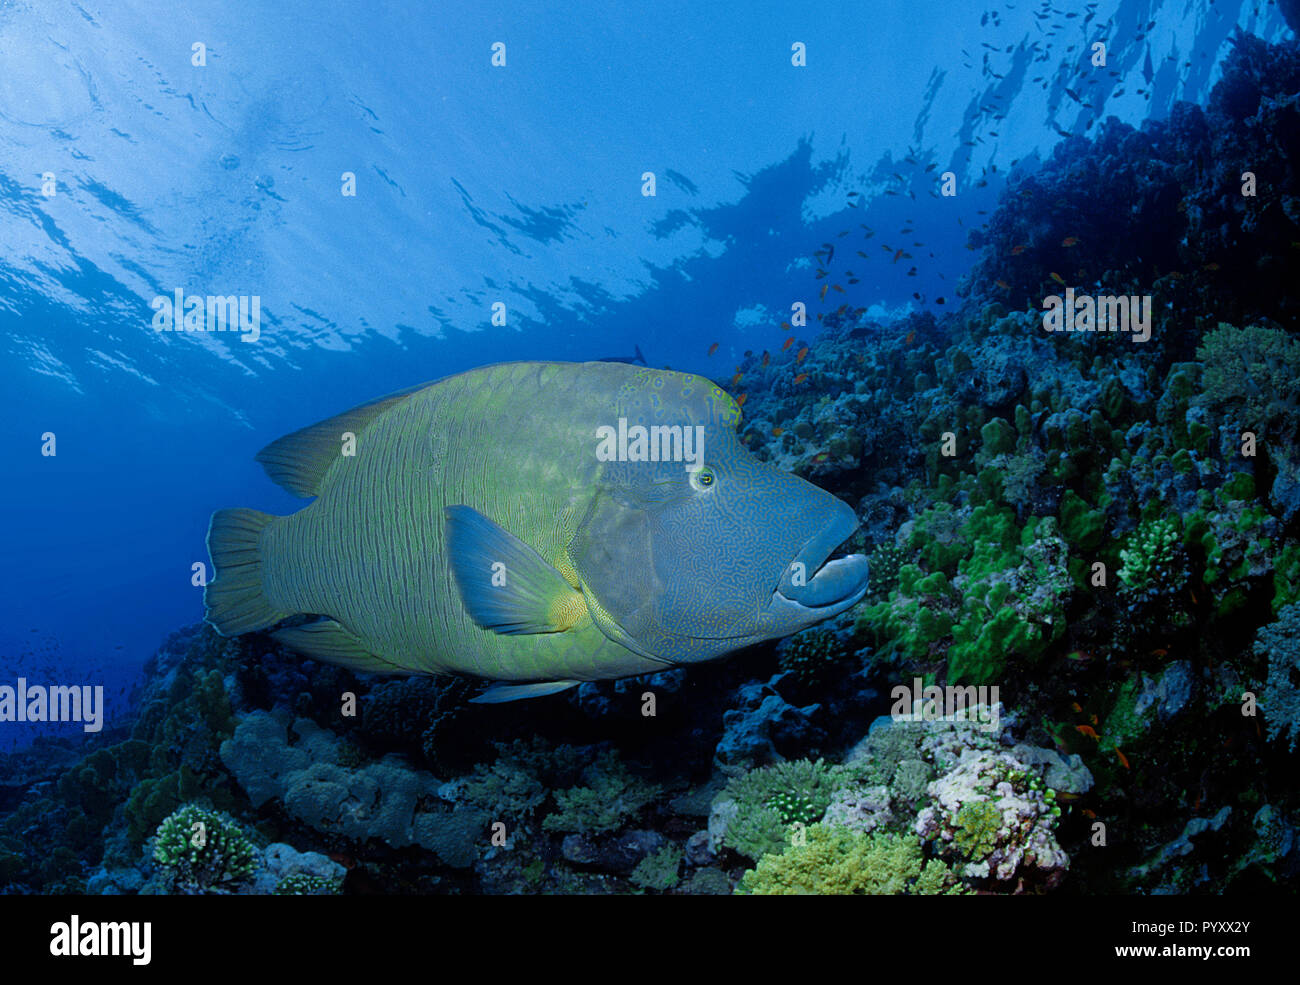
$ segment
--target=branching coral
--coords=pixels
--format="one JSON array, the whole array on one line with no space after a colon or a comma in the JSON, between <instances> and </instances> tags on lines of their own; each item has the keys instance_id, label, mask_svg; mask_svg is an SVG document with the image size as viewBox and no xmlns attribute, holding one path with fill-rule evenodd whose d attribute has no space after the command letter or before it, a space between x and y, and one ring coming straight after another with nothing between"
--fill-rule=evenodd
<instances>
[{"instance_id":1,"label":"branching coral","mask_svg":"<svg viewBox=\"0 0 1300 985\"><path fill-rule=\"evenodd\" d=\"M805 839L777 854L768 854L760 859L755 869L746 872L737 890L738 894L769 895L934 895L961 894L965 891L952 871L941 860L923 860L920 842L913 836L856 832L840 827L819 824L808 827Z\"/></svg>"},{"instance_id":2,"label":"branching coral","mask_svg":"<svg viewBox=\"0 0 1300 985\"><path fill-rule=\"evenodd\" d=\"M660 788L631 773L613 751L602 753L584 773L585 785L555 792L557 810L543 820L543 828L548 831L598 834L617 830L643 810L658 797Z\"/></svg>"},{"instance_id":3,"label":"branching coral","mask_svg":"<svg viewBox=\"0 0 1300 985\"><path fill-rule=\"evenodd\" d=\"M797 760L755 769L731 780L714 803L710 819L710 830L715 842L755 860L766 853L779 852L788 842L792 825L820 819L831 802L835 789L851 780L857 773L845 767L829 766L822 761Z\"/></svg>"},{"instance_id":4,"label":"branching coral","mask_svg":"<svg viewBox=\"0 0 1300 985\"><path fill-rule=\"evenodd\" d=\"M1175 519L1159 518L1143 523L1129 540L1128 546L1120 551L1121 567L1118 574L1127 594L1138 600L1148 600L1163 595L1172 594L1184 585L1189 575L1179 524Z\"/></svg>"},{"instance_id":5,"label":"branching coral","mask_svg":"<svg viewBox=\"0 0 1300 985\"><path fill-rule=\"evenodd\" d=\"M846 650L836 632L827 628L813 628L790 638L781 645L779 666L782 670L791 672L801 684L811 687L822 683L846 656Z\"/></svg>"},{"instance_id":6,"label":"branching coral","mask_svg":"<svg viewBox=\"0 0 1300 985\"><path fill-rule=\"evenodd\" d=\"M180 892L201 893L227 890L237 883L250 877L254 872L255 847L239 825L228 815L187 804L165 819L157 830L153 852L154 860L169 871L174 889Z\"/></svg>"}]
</instances>

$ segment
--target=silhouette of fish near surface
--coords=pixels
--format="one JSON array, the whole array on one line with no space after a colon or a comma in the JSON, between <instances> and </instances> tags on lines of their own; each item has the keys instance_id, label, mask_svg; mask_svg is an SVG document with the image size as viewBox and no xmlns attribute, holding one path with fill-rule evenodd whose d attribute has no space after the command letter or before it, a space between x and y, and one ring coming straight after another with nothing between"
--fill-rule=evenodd
<instances>
[{"instance_id":1,"label":"silhouette of fish near surface","mask_svg":"<svg viewBox=\"0 0 1300 985\"><path fill-rule=\"evenodd\" d=\"M615 356L603 357L596 361L605 362L616 362L630 364L639 364L642 366L648 366L646 359L638 345L634 345L635 352L631 355L625 356Z\"/></svg>"},{"instance_id":2,"label":"silhouette of fish near surface","mask_svg":"<svg viewBox=\"0 0 1300 985\"><path fill-rule=\"evenodd\" d=\"M585 681L625 677L713 659L752 644L793 634L850 608L866 594L868 565L864 556L830 557L858 526L853 510L833 495L755 458L738 439L739 406L721 388L698 376L613 363L519 363L484 367L388 396L279 439L256 456L274 482L314 502L288 517L239 508L219 510L211 519L207 542L217 574L204 593L208 620L223 636L262 630L295 615L315 618L274 632L275 638L304 655L369 673L470 675L496 682L478 701L504 701L559 691Z\"/></svg>"}]
</instances>

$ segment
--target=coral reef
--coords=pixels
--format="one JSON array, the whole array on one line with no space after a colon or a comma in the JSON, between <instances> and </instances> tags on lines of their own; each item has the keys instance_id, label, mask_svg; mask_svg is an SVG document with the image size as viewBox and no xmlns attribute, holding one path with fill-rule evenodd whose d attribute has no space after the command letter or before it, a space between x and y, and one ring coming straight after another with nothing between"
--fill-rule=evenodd
<instances>
[{"instance_id":1,"label":"coral reef","mask_svg":"<svg viewBox=\"0 0 1300 985\"><path fill-rule=\"evenodd\" d=\"M806 840L780 853L763 857L756 868L746 873L736 893L751 895L798 895L802 894L863 895L941 895L960 894L964 889L949 869L940 861L923 859L920 843L916 838L893 834L869 834L832 826L814 825L807 830Z\"/></svg>"},{"instance_id":2,"label":"coral reef","mask_svg":"<svg viewBox=\"0 0 1300 985\"><path fill-rule=\"evenodd\" d=\"M854 507L862 528L848 546L870 554L871 594L848 614L732 661L580 686L540 703L467 705L472 685L455 679L374 679L286 654L260 633L229 641L200 626L174 633L147 666L129 725L82 744L46 740L0 761L0 888L13 893L913 893L1266 893L1300 879L1300 795L1292 775L1300 730L1300 307L1290 273L1300 235L1300 154L1294 141L1300 48L1238 36L1206 107L1183 105L1137 129L1112 119L1060 143L1047 160L1013 170L986 227L969 234L978 258L942 315L915 311L883 321L849 305L821 311L816 337L741 359L746 395L739 435L757 457L815 481ZM1041 302L1068 278L1080 289L1153 297L1153 335L1140 346L1106 333L1043 333ZM891 719L886 694L900 681L968 689L965 716ZM1261 176L1257 196L1238 194L1244 160Z\"/></svg>"},{"instance_id":3,"label":"coral reef","mask_svg":"<svg viewBox=\"0 0 1300 985\"><path fill-rule=\"evenodd\" d=\"M1048 889L1058 884L1070 862L1052 833L1062 809L1054 803L1056 794L1025 766L1007 752L968 751L957 767L929 785L929 793L935 803L921 811L916 822L916 833L928 841L936 841L940 855L955 864L964 863L959 871L967 877L996 879L1000 881L1037 879Z\"/></svg>"},{"instance_id":4,"label":"coral reef","mask_svg":"<svg viewBox=\"0 0 1300 985\"><path fill-rule=\"evenodd\" d=\"M242 828L228 815L192 806L185 806L166 818L157 828L152 854L154 861L167 870L169 889L182 893L209 893L229 888L253 875L255 852L254 845Z\"/></svg>"}]
</instances>

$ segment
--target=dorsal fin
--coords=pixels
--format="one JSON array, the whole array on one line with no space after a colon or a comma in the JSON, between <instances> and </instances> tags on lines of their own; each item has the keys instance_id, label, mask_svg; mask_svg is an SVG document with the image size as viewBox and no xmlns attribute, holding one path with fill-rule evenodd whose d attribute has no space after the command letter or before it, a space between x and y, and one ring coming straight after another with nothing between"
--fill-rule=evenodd
<instances>
[{"instance_id":1,"label":"dorsal fin","mask_svg":"<svg viewBox=\"0 0 1300 985\"><path fill-rule=\"evenodd\" d=\"M341 435L346 432L358 433L375 418L408 397L433 383L423 383L358 406L336 416L289 434L267 445L255 457L275 483L297 496L310 497L318 495L321 482L326 472L341 450Z\"/></svg>"}]
</instances>

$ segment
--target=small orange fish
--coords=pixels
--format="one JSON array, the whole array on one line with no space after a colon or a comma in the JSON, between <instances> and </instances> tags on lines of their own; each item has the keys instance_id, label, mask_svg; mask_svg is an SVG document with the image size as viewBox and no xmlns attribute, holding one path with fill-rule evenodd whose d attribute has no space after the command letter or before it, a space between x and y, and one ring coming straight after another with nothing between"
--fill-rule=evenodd
<instances>
[{"instance_id":1,"label":"small orange fish","mask_svg":"<svg viewBox=\"0 0 1300 985\"><path fill-rule=\"evenodd\" d=\"M1094 820L1097 818L1097 814L1090 809L1086 808L1082 808L1080 812L1090 819Z\"/></svg>"},{"instance_id":2,"label":"small orange fish","mask_svg":"<svg viewBox=\"0 0 1300 985\"><path fill-rule=\"evenodd\" d=\"M786 350L792 346L795 341L795 337L791 336L785 339L782 345L782 350Z\"/></svg>"},{"instance_id":3,"label":"small orange fish","mask_svg":"<svg viewBox=\"0 0 1300 985\"><path fill-rule=\"evenodd\" d=\"M801 373L794 378L793 383L797 385L801 384L807 381L808 377L808 373Z\"/></svg>"},{"instance_id":4,"label":"small orange fish","mask_svg":"<svg viewBox=\"0 0 1300 985\"><path fill-rule=\"evenodd\" d=\"M897 263L896 262L903 257L904 253L904 249L898 249L895 253L893 258L893 262Z\"/></svg>"},{"instance_id":5,"label":"small orange fish","mask_svg":"<svg viewBox=\"0 0 1300 985\"><path fill-rule=\"evenodd\" d=\"M1129 761L1120 748L1116 746L1115 751L1121 765L1126 769L1131 769Z\"/></svg>"},{"instance_id":6,"label":"small orange fish","mask_svg":"<svg viewBox=\"0 0 1300 985\"><path fill-rule=\"evenodd\" d=\"M823 463L829 460L829 453L825 452L821 452L814 456L812 461L815 463Z\"/></svg>"},{"instance_id":7,"label":"small orange fish","mask_svg":"<svg viewBox=\"0 0 1300 985\"><path fill-rule=\"evenodd\" d=\"M1079 238L1074 236L1069 236L1061 241L1061 246L1067 248L1075 246L1079 242Z\"/></svg>"},{"instance_id":8,"label":"small orange fish","mask_svg":"<svg viewBox=\"0 0 1300 985\"><path fill-rule=\"evenodd\" d=\"M762 367L767 367L770 362L770 353L765 350L762 357L761 364Z\"/></svg>"},{"instance_id":9,"label":"small orange fish","mask_svg":"<svg viewBox=\"0 0 1300 985\"><path fill-rule=\"evenodd\" d=\"M743 407L747 399L747 393L742 393L736 398L736 402L738 407Z\"/></svg>"},{"instance_id":10,"label":"small orange fish","mask_svg":"<svg viewBox=\"0 0 1300 985\"><path fill-rule=\"evenodd\" d=\"M995 285L1004 290L1009 290L1011 285L1004 280L1000 279L995 280Z\"/></svg>"},{"instance_id":11,"label":"small orange fish","mask_svg":"<svg viewBox=\"0 0 1300 985\"><path fill-rule=\"evenodd\" d=\"M796 364L802 363L808 352L808 347L804 345L796 354Z\"/></svg>"},{"instance_id":12,"label":"small orange fish","mask_svg":"<svg viewBox=\"0 0 1300 985\"><path fill-rule=\"evenodd\" d=\"M772 429L772 437L780 437L784 433L784 429L778 426L774 426Z\"/></svg>"},{"instance_id":13,"label":"small orange fish","mask_svg":"<svg viewBox=\"0 0 1300 985\"><path fill-rule=\"evenodd\" d=\"M1203 265L1202 269L1206 271L1212 272L1220 270L1220 265L1215 262L1210 262Z\"/></svg>"},{"instance_id":14,"label":"small orange fish","mask_svg":"<svg viewBox=\"0 0 1300 985\"><path fill-rule=\"evenodd\" d=\"M1097 726L1099 724L1097 714L1090 714L1089 718L1093 726Z\"/></svg>"},{"instance_id":15,"label":"small orange fish","mask_svg":"<svg viewBox=\"0 0 1300 985\"><path fill-rule=\"evenodd\" d=\"M1151 651L1151 655L1156 656L1162 658L1166 657L1168 653L1167 649L1162 648L1158 648Z\"/></svg>"},{"instance_id":16,"label":"small orange fish","mask_svg":"<svg viewBox=\"0 0 1300 985\"><path fill-rule=\"evenodd\" d=\"M719 347L719 343L715 342L709 347L708 351L708 355L711 356L715 354Z\"/></svg>"},{"instance_id":17,"label":"small orange fish","mask_svg":"<svg viewBox=\"0 0 1300 985\"><path fill-rule=\"evenodd\" d=\"M743 377L743 373L736 373L733 377L731 381L731 386L734 387L740 382Z\"/></svg>"},{"instance_id":18,"label":"small orange fish","mask_svg":"<svg viewBox=\"0 0 1300 985\"><path fill-rule=\"evenodd\" d=\"M820 290L820 300L824 300L828 289L828 284L823 284Z\"/></svg>"},{"instance_id":19,"label":"small orange fish","mask_svg":"<svg viewBox=\"0 0 1300 985\"><path fill-rule=\"evenodd\" d=\"M1099 739L1099 735L1091 726L1083 725L1077 725L1073 727L1081 734L1095 740Z\"/></svg>"},{"instance_id":20,"label":"small orange fish","mask_svg":"<svg viewBox=\"0 0 1300 985\"><path fill-rule=\"evenodd\" d=\"M910 345L915 341L916 333L914 329L907 334L905 338L905 344Z\"/></svg>"},{"instance_id":21,"label":"small orange fish","mask_svg":"<svg viewBox=\"0 0 1300 985\"><path fill-rule=\"evenodd\" d=\"M1055 272L1051 272L1050 275L1051 279L1063 286L1067 283L1066 282L1063 277L1059 274Z\"/></svg>"},{"instance_id":22,"label":"small orange fish","mask_svg":"<svg viewBox=\"0 0 1300 985\"><path fill-rule=\"evenodd\" d=\"M831 287L840 293L845 293L845 289L841 286L837 284L833 284Z\"/></svg>"},{"instance_id":23,"label":"small orange fish","mask_svg":"<svg viewBox=\"0 0 1300 985\"><path fill-rule=\"evenodd\" d=\"M790 331L792 327L789 322L784 322L780 323L783 330Z\"/></svg>"},{"instance_id":24,"label":"small orange fish","mask_svg":"<svg viewBox=\"0 0 1300 985\"><path fill-rule=\"evenodd\" d=\"M1071 710L1077 713L1081 713L1082 709L1079 703L1077 702L1072 702L1070 706Z\"/></svg>"},{"instance_id":25,"label":"small orange fish","mask_svg":"<svg viewBox=\"0 0 1300 985\"><path fill-rule=\"evenodd\" d=\"M1010 251L1012 255L1018 255L1024 252L1027 248L1027 244L1019 244L1012 247Z\"/></svg>"}]
</instances>

